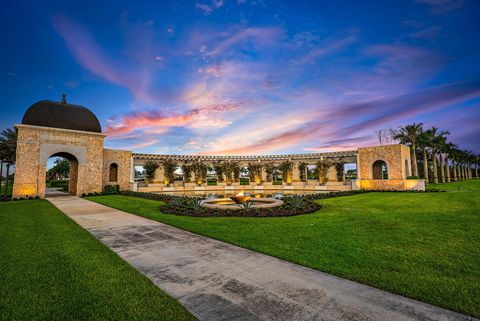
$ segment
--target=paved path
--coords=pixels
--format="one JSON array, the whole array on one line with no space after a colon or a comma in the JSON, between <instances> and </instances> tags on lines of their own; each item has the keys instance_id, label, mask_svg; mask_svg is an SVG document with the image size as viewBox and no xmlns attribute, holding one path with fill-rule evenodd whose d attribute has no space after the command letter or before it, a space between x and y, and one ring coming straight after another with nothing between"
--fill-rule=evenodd
<instances>
[{"instance_id":1,"label":"paved path","mask_svg":"<svg viewBox=\"0 0 480 321\"><path fill-rule=\"evenodd\" d=\"M70 195L66 192L62 191L62 189L60 188L46 188L45 194L47 198L63 196L68 196Z\"/></svg>"},{"instance_id":2,"label":"paved path","mask_svg":"<svg viewBox=\"0 0 480 321\"><path fill-rule=\"evenodd\" d=\"M49 199L52 203L109 247L130 264L151 279L155 284L178 300L198 318L205 321L226 320L362 320L400 321L405 320L473 320L472 318L320 272L185 231L76 197L58 197Z\"/></svg>"}]
</instances>

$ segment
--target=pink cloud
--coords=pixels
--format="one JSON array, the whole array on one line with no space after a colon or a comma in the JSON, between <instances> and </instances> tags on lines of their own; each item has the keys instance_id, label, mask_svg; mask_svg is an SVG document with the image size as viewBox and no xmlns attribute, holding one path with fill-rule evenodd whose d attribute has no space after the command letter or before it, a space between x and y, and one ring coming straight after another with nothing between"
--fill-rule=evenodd
<instances>
[{"instance_id":1,"label":"pink cloud","mask_svg":"<svg viewBox=\"0 0 480 321\"><path fill-rule=\"evenodd\" d=\"M132 113L122 117L119 123L109 125L106 129L106 134L113 136L123 135L132 132L137 129L143 129L147 131L156 131L156 133L166 133L165 128L172 127L184 127L197 128L201 126L211 127L212 126L220 128L227 126L231 123L227 120L219 119L217 115L234 110L239 108L240 104L236 103L230 103L228 104L216 104L200 108L192 109L183 114L173 113L167 113L159 111L145 111Z\"/></svg>"},{"instance_id":2,"label":"pink cloud","mask_svg":"<svg viewBox=\"0 0 480 321\"><path fill-rule=\"evenodd\" d=\"M444 108L480 97L480 86L474 83L457 83L427 89L410 94L388 97L366 102L340 105L331 104L324 109L333 111L326 113L322 111L310 114L302 121L296 124L286 122L292 129L285 129L275 132L275 130L267 131L260 130L254 134L259 137L254 140L237 140L237 146L232 149L228 139L224 144L212 143L210 149L201 154L219 155L228 155L256 153L279 150L300 144L305 144L311 142L317 142L317 146L307 149L319 151L336 150L362 145L372 145L375 141L374 130L391 122L418 116L424 113L442 110ZM240 132L245 129L239 128L236 135L242 137ZM217 148L218 144L225 148ZM282 121L276 117L275 121ZM338 138L340 134L344 138ZM235 133L230 135L235 137Z\"/></svg>"},{"instance_id":3,"label":"pink cloud","mask_svg":"<svg viewBox=\"0 0 480 321\"><path fill-rule=\"evenodd\" d=\"M62 15L59 15L52 18L52 23L54 28L62 37L78 63L94 74L110 82L127 88L138 98L142 100L149 101L153 100L146 85L148 79L148 73L135 71L126 71L119 64L114 62L97 44L93 38L84 26Z\"/></svg>"}]
</instances>

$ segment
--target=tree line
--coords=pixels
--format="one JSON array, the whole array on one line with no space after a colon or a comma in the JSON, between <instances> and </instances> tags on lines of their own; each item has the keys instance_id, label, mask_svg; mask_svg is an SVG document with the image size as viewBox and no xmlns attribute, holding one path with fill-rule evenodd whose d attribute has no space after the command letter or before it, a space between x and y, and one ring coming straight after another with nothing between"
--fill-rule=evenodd
<instances>
[{"instance_id":1,"label":"tree line","mask_svg":"<svg viewBox=\"0 0 480 321\"><path fill-rule=\"evenodd\" d=\"M470 151L461 149L454 143L448 139L449 131L443 130L433 127L424 130L423 123L414 123L409 125L377 132L381 144L386 141L390 142L393 140L406 145L410 146L412 159L412 176L425 179L427 184L430 182L439 183L470 179L475 176L478 179L478 167L480 163L480 155L477 155Z\"/></svg>"}]
</instances>

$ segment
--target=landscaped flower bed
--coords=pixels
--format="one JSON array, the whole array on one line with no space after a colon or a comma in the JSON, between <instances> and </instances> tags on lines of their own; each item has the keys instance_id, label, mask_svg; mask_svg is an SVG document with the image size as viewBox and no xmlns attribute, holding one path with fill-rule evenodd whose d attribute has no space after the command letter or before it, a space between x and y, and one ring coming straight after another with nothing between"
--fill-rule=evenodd
<instances>
[{"instance_id":1,"label":"landscaped flower bed","mask_svg":"<svg viewBox=\"0 0 480 321\"><path fill-rule=\"evenodd\" d=\"M292 216L313 213L321 209L321 205L313 201L317 200L345 196L350 196L360 194L369 193L374 191L357 190L353 191L343 191L303 195L295 195L282 197L284 204L276 207L262 208L252 208L251 203L247 202L242 205L237 209L226 209L206 208L201 205L201 198L195 197L159 194L145 192L123 191L118 192L110 191L107 193L90 193L82 196L96 196L108 194L117 194L165 202L166 204L161 206L160 210L164 213L184 216L207 217L271 217ZM416 191L396 191L400 193L419 193ZM440 190L433 190L436 192L442 191Z\"/></svg>"},{"instance_id":2,"label":"landscaped flower bed","mask_svg":"<svg viewBox=\"0 0 480 321\"><path fill-rule=\"evenodd\" d=\"M238 209L226 209L206 208L201 205L201 199L196 198L180 197L169 201L166 205L161 207L161 211L164 213L187 216L208 217L217 217L221 216L230 217L274 217L299 215L313 213L321 209L321 205L301 196L289 196L282 199L285 202L281 205L276 207L260 208L251 208L251 202L248 201L240 205Z\"/></svg>"}]
</instances>

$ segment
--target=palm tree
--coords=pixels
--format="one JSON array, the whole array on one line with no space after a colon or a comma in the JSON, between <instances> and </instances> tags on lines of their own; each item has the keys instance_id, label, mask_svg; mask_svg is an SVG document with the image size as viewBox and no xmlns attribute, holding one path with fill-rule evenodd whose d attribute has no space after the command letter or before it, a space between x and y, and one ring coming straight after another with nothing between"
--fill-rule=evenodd
<instances>
[{"instance_id":1,"label":"palm tree","mask_svg":"<svg viewBox=\"0 0 480 321\"><path fill-rule=\"evenodd\" d=\"M1 191L3 164L5 160L6 165L7 183L8 185L8 179L10 168L16 160L17 133L16 129L7 128L0 133L0 189ZM7 186L6 189L7 192Z\"/></svg>"},{"instance_id":2,"label":"palm tree","mask_svg":"<svg viewBox=\"0 0 480 321\"><path fill-rule=\"evenodd\" d=\"M446 145L445 143L445 171L446 181L449 182L451 181L450 173L449 158L454 151L457 147L456 145L450 142L449 141ZM453 165L453 161L452 159L452 163Z\"/></svg>"},{"instance_id":3,"label":"palm tree","mask_svg":"<svg viewBox=\"0 0 480 321\"><path fill-rule=\"evenodd\" d=\"M433 164L433 173L434 183L438 183L438 173L437 160L436 155L437 157L437 151L440 155L440 160L442 164L443 162L441 155L441 151L444 147L446 140L445 136L449 134L449 131L444 131L438 132L438 128L432 127L426 131L428 136L430 137L429 142L431 149L432 158ZM442 173L443 171L443 167L441 167ZM443 174L442 177L443 179Z\"/></svg>"},{"instance_id":4,"label":"palm tree","mask_svg":"<svg viewBox=\"0 0 480 321\"><path fill-rule=\"evenodd\" d=\"M473 175L472 169L472 165L475 161L475 156L472 152L468 151L467 150L467 155L466 159L467 165L467 170L468 178L471 179L472 179Z\"/></svg>"},{"instance_id":5,"label":"palm tree","mask_svg":"<svg viewBox=\"0 0 480 321\"><path fill-rule=\"evenodd\" d=\"M467 177L465 177L464 164L465 155L464 151L460 150L458 152L458 173L461 180L463 180Z\"/></svg>"},{"instance_id":6,"label":"palm tree","mask_svg":"<svg viewBox=\"0 0 480 321\"><path fill-rule=\"evenodd\" d=\"M434 127L431 127L433 128L426 130L426 134L428 138L428 142L430 146L431 152L432 161L433 177L433 181L436 185L438 182L438 171L436 159L436 144L437 134L438 128Z\"/></svg>"},{"instance_id":7,"label":"palm tree","mask_svg":"<svg viewBox=\"0 0 480 321\"><path fill-rule=\"evenodd\" d=\"M452 166L453 180L456 181L460 180L459 172L458 171L458 167L459 161L458 161L460 153L460 152L455 144L452 144L452 148L450 152L450 156L452 161Z\"/></svg>"},{"instance_id":8,"label":"palm tree","mask_svg":"<svg viewBox=\"0 0 480 321\"><path fill-rule=\"evenodd\" d=\"M17 137L17 132L15 129L7 128L0 133L0 158L11 162L15 162L16 155Z\"/></svg>"},{"instance_id":9,"label":"palm tree","mask_svg":"<svg viewBox=\"0 0 480 321\"><path fill-rule=\"evenodd\" d=\"M408 125L399 128L398 132L395 134L393 138L400 141L400 143L409 145L411 148L413 159L413 176L418 177L418 168L416 150L423 131L423 123L413 123L412 125Z\"/></svg>"},{"instance_id":10,"label":"palm tree","mask_svg":"<svg viewBox=\"0 0 480 321\"><path fill-rule=\"evenodd\" d=\"M428 185L429 183L429 169L428 156L427 149L432 147L432 143L433 137L434 137L431 130L427 130L422 132L418 139L418 144L422 151L423 157L423 175L425 180L425 184Z\"/></svg>"},{"instance_id":11,"label":"palm tree","mask_svg":"<svg viewBox=\"0 0 480 321\"><path fill-rule=\"evenodd\" d=\"M478 166L480 163L480 155L479 153L476 157L475 164L475 178L478 179Z\"/></svg>"}]
</instances>

